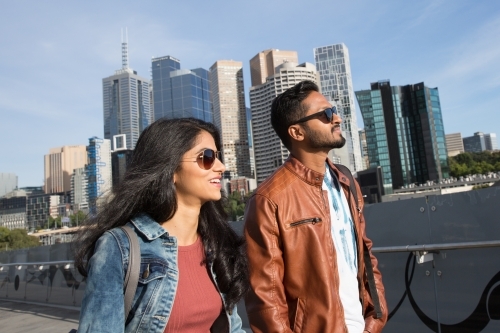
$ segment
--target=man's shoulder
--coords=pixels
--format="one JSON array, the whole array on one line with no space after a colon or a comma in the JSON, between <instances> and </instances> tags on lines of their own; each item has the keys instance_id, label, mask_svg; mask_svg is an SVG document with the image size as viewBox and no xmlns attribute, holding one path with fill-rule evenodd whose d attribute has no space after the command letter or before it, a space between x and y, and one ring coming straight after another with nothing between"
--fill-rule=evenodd
<instances>
[{"instance_id":1,"label":"man's shoulder","mask_svg":"<svg viewBox=\"0 0 500 333\"><path fill-rule=\"evenodd\" d=\"M277 198L284 190L290 189L290 185L298 179L295 174L294 174L283 165L278 168L259 185L253 194L267 197L273 199Z\"/></svg>"}]
</instances>

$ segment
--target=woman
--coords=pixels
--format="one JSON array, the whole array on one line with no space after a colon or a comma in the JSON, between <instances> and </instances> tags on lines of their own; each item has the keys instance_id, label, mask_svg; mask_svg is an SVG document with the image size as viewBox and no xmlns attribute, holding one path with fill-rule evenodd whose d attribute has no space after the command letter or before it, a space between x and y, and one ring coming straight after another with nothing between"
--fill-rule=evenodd
<instances>
[{"instance_id":1,"label":"woman","mask_svg":"<svg viewBox=\"0 0 500 333\"><path fill-rule=\"evenodd\" d=\"M241 328L241 320L236 311L236 303L242 298L248 287L247 263L242 251L243 240L229 227L221 196L221 177L225 167L219 159L220 137L215 125L191 118L172 120L160 119L146 128L139 138L130 163L121 183L113 189L112 199L99 209L97 216L87 222L89 227L79 236L75 264L81 273L87 277L85 295L82 302L79 332L244 332ZM136 232L141 250L141 263L139 281L130 314L124 319L123 283L129 248L129 243L124 232L117 227L128 224ZM225 329L216 328L222 323Z\"/></svg>"}]
</instances>

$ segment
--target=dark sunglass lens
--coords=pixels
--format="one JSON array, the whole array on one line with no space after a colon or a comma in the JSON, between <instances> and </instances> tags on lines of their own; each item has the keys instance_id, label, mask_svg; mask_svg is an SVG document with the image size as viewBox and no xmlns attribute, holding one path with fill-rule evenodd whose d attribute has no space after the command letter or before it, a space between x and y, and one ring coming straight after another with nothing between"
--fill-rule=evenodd
<instances>
[{"instance_id":1,"label":"dark sunglass lens","mask_svg":"<svg viewBox=\"0 0 500 333\"><path fill-rule=\"evenodd\" d=\"M213 165L215 161L216 155L216 154L213 150L209 149L206 149L203 153L203 167L205 170L209 170Z\"/></svg>"},{"instance_id":2,"label":"dark sunglass lens","mask_svg":"<svg viewBox=\"0 0 500 333\"><path fill-rule=\"evenodd\" d=\"M333 112L332 108L327 108L329 109L325 109L324 111L326 115L328 122L332 122Z\"/></svg>"}]
</instances>

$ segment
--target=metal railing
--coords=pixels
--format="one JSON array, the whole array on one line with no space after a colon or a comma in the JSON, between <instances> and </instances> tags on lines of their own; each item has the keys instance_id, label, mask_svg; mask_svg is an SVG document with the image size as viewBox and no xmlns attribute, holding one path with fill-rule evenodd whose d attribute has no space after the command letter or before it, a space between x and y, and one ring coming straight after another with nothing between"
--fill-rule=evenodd
<instances>
[{"instance_id":1,"label":"metal railing","mask_svg":"<svg viewBox=\"0 0 500 333\"><path fill-rule=\"evenodd\" d=\"M491 241L466 242L452 243L427 244L415 245L398 246L380 247L373 247L372 250L373 253L383 253L406 252L417 252L447 250L467 249L478 248L500 247L500 240L495 240Z\"/></svg>"}]
</instances>

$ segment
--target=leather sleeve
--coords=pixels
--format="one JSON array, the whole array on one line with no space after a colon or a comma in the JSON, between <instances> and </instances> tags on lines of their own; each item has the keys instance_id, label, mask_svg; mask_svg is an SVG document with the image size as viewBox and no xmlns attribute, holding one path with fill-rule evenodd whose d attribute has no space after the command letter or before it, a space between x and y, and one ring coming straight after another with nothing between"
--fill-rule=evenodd
<instances>
[{"instance_id":1,"label":"leather sleeve","mask_svg":"<svg viewBox=\"0 0 500 333\"><path fill-rule=\"evenodd\" d=\"M382 318L376 318L376 315L372 300L368 283L366 279L364 285L364 295L366 307L364 314L365 320L365 330L371 333L377 333L381 332L386 323L388 315L387 303L386 303L384 286L382 280L382 275L378 268L378 262L375 256L371 253L372 241L366 236L365 221L363 211L360 212L360 225L362 229L363 240L367 246L370 253L376 287L378 292L382 313ZM358 183L356 181L356 187L361 204L360 207L363 207L362 203L363 197Z\"/></svg>"},{"instance_id":2,"label":"leather sleeve","mask_svg":"<svg viewBox=\"0 0 500 333\"><path fill-rule=\"evenodd\" d=\"M280 232L277 221L277 212L275 204L262 195L256 194L249 201L247 207L244 233L247 245L247 253L250 270L250 289L245 300L247 313L252 331L258 333L291 332L288 314L288 310L283 283L284 265L280 243Z\"/></svg>"}]
</instances>

